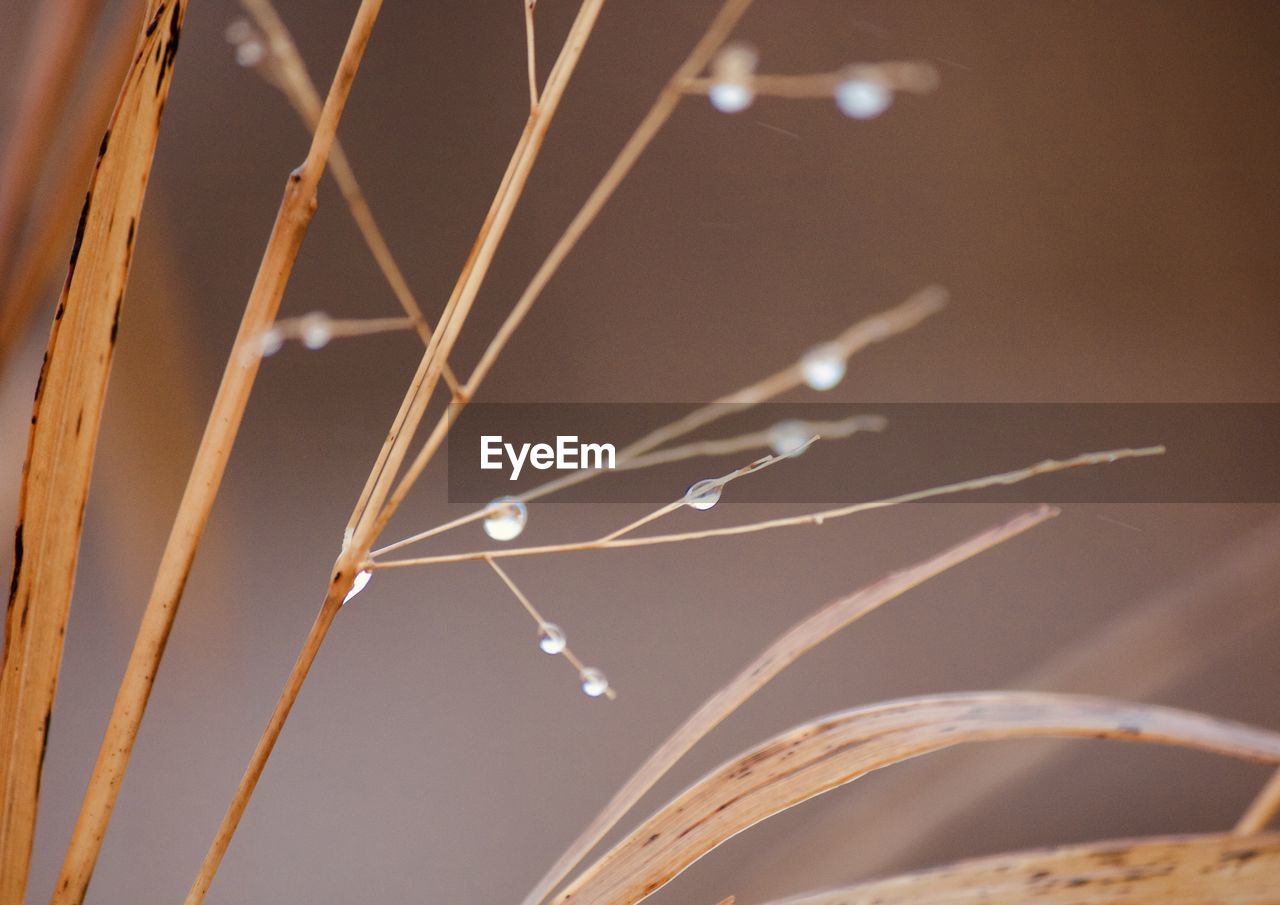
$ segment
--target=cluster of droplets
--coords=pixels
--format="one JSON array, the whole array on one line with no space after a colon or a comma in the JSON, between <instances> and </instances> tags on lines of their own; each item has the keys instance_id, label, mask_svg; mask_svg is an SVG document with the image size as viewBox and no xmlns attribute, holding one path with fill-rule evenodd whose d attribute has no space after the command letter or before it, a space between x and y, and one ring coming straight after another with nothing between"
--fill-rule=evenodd
<instances>
[{"instance_id":1,"label":"cluster of droplets","mask_svg":"<svg viewBox=\"0 0 1280 905\"><path fill-rule=\"evenodd\" d=\"M563 630L556 624L543 621L538 626L538 647L545 653L552 656L567 654L568 648L566 636ZM579 678L583 692L590 697L598 697L609 694L610 686L607 678L601 670L591 667L582 666L579 670ZM570 655L570 659L576 664L576 660Z\"/></svg>"},{"instance_id":2,"label":"cluster of droplets","mask_svg":"<svg viewBox=\"0 0 1280 905\"><path fill-rule=\"evenodd\" d=\"M759 59L756 49L743 43L736 42L725 45L713 60L711 82L708 92L710 102L718 111L726 113L739 113L750 107L756 98L753 84ZM850 66L841 72L832 92L835 105L845 115L853 119L866 120L876 118L888 109L894 98L892 87L866 66Z\"/></svg>"},{"instance_id":3,"label":"cluster of droplets","mask_svg":"<svg viewBox=\"0 0 1280 905\"><path fill-rule=\"evenodd\" d=\"M266 57L267 49L264 38L246 18L237 18L228 25L225 32L226 40L234 46L236 62L242 67L251 68L258 66Z\"/></svg>"},{"instance_id":4,"label":"cluster of droplets","mask_svg":"<svg viewBox=\"0 0 1280 905\"><path fill-rule=\"evenodd\" d=\"M306 348L313 350L324 348L333 338L334 330L332 318L323 312L316 311L306 314L296 320L293 325L297 337ZM285 325L276 324L262 333L259 339L259 350L263 356L270 356L281 350L287 335Z\"/></svg>"}]
</instances>

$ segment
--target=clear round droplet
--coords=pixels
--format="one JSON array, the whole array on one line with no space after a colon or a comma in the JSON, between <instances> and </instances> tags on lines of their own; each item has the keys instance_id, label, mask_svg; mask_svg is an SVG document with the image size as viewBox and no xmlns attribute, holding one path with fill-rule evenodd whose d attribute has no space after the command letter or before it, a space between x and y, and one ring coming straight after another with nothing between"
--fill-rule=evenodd
<instances>
[{"instance_id":1,"label":"clear round droplet","mask_svg":"<svg viewBox=\"0 0 1280 905\"><path fill-rule=\"evenodd\" d=\"M780 456L792 456L800 454L815 434L813 427L807 422L799 420L786 420L773 425L769 432L770 445L774 454Z\"/></svg>"},{"instance_id":2,"label":"clear round droplet","mask_svg":"<svg viewBox=\"0 0 1280 905\"><path fill-rule=\"evenodd\" d=\"M719 111L725 113L738 113L750 107L754 100L754 92L745 84L737 82L719 82L711 86L708 93L711 104Z\"/></svg>"},{"instance_id":3,"label":"clear round droplet","mask_svg":"<svg viewBox=\"0 0 1280 905\"><path fill-rule=\"evenodd\" d=\"M863 120L875 118L884 112L893 102L893 91L881 82L863 77L847 79L838 83L834 91L834 98L837 106L843 114L851 118Z\"/></svg>"},{"instance_id":4,"label":"clear round droplet","mask_svg":"<svg viewBox=\"0 0 1280 905\"><path fill-rule=\"evenodd\" d=\"M302 342L308 348L314 350L324 347L332 339L333 333L332 321L328 315L321 312L312 312L299 319L299 330Z\"/></svg>"},{"instance_id":5,"label":"clear round droplet","mask_svg":"<svg viewBox=\"0 0 1280 905\"><path fill-rule=\"evenodd\" d=\"M265 55L265 48L261 41L255 38L250 38L237 44L235 52L236 61L241 67L252 68L261 63Z\"/></svg>"},{"instance_id":6,"label":"clear round droplet","mask_svg":"<svg viewBox=\"0 0 1280 905\"><path fill-rule=\"evenodd\" d=\"M494 540L503 541L513 540L521 534L527 522L528 514L526 505L515 497L502 497L491 502L487 508L488 513L485 517L483 524L486 534Z\"/></svg>"},{"instance_id":7,"label":"clear round droplet","mask_svg":"<svg viewBox=\"0 0 1280 905\"><path fill-rule=\"evenodd\" d=\"M542 623L539 628L538 643L541 650L550 655L556 655L561 653L566 649L567 643L564 632L559 626L552 623Z\"/></svg>"},{"instance_id":8,"label":"clear round droplet","mask_svg":"<svg viewBox=\"0 0 1280 905\"><path fill-rule=\"evenodd\" d=\"M270 356L278 352L283 347L283 336L278 327L272 327L262 333L259 339L259 345L262 356Z\"/></svg>"},{"instance_id":9,"label":"clear round droplet","mask_svg":"<svg viewBox=\"0 0 1280 905\"><path fill-rule=\"evenodd\" d=\"M344 598L343 603L345 604L363 591L368 584L372 576L371 570L361 570L355 577L351 588Z\"/></svg>"},{"instance_id":10,"label":"clear round droplet","mask_svg":"<svg viewBox=\"0 0 1280 905\"><path fill-rule=\"evenodd\" d=\"M820 391L829 390L838 384L845 375L846 367L845 355L842 349L834 343L827 343L815 347L805 354L801 361L803 379L810 388Z\"/></svg>"},{"instance_id":11,"label":"clear round droplet","mask_svg":"<svg viewBox=\"0 0 1280 905\"><path fill-rule=\"evenodd\" d=\"M711 509L717 504L721 497L723 485L716 479L706 479L694 483L687 490L683 501L690 507L700 511L705 511Z\"/></svg>"},{"instance_id":12,"label":"clear round droplet","mask_svg":"<svg viewBox=\"0 0 1280 905\"><path fill-rule=\"evenodd\" d=\"M609 690L609 683L607 678L600 670L588 667L581 671L580 676L583 692L590 697L599 697L606 694Z\"/></svg>"},{"instance_id":13,"label":"clear round droplet","mask_svg":"<svg viewBox=\"0 0 1280 905\"><path fill-rule=\"evenodd\" d=\"M253 37L254 32L251 23L246 19L242 17L235 19L228 24L225 31L226 40L232 44L239 44Z\"/></svg>"}]
</instances>

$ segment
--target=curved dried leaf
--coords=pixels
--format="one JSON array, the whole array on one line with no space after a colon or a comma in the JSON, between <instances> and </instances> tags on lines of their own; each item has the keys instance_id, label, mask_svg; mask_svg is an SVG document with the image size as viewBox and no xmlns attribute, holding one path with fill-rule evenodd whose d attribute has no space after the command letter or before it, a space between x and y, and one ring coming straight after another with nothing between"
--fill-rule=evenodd
<instances>
[{"instance_id":1,"label":"curved dried leaf","mask_svg":"<svg viewBox=\"0 0 1280 905\"><path fill-rule=\"evenodd\" d=\"M1212 902L1221 905L1275 905L1280 902L1280 833L1248 838L1224 834L1125 840L999 855L845 888L812 893L776 901L773 905L873 905L1010 905L1031 901L1041 905L1201 905Z\"/></svg>"},{"instance_id":2,"label":"curved dried leaf","mask_svg":"<svg viewBox=\"0 0 1280 905\"><path fill-rule=\"evenodd\" d=\"M1036 693L992 692L908 699L839 713L802 725L767 742L713 771L645 822L575 880L555 901L620 905L642 900L723 841L771 815L882 767L961 743L1029 737L1111 738L1179 745L1262 762L1280 762L1280 733L1169 708L1112 701L1104 698Z\"/></svg>"},{"instance_id":3,"label":"curved dried leaf","mask_svg":"<svg viewBox=\"0 0 1280 905\"><path fill-rule=\"evenodd\" d=\"M0 902L21 902L34 832L41 765L55 693L94 451L135 235L177 47L184 3L154 3L102 145L83 210L36 393L15 541L14 571L9 593L0 694Z\"/></svg>"},{"instance_id":4,"label":"curved dried leaf","mask_svg":"<svg viewBox=\"0 0 1280 905\"><path fill-rule=\"evenodd\" d=\"M835 600L799 622L774 641L725 686L715 693L665 740L619 790L524 899L521 905L535 905L543 900L602 839L690 749L782 671L814 647L874 610L943 572L1058 515L1058 509L1042 505L972 537L912 567L892 573L853 594Z\"/></svg>"}]
</instances>

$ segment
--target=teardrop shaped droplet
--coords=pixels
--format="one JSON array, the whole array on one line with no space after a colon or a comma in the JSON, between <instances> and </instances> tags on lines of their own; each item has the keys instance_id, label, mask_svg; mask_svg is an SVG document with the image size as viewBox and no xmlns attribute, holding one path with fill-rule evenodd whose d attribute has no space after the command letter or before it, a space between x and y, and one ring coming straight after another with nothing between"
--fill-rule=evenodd
<instances>
[{"instance_id":1,"label":"teardrop shaped droplet","mask_svg":"<svg viewBox=\"0 0 1280 905\"><path fill-rule=\"evenodd\" d=\"M345 604L363 591L369 582L373 573L369 570L363 570L358 572L354 579L350 589L344 598L343 603Z\"/></svg>"},{"instance_id":2,"label":"teardrop shaped droplet","mask_svg":"<svg viewBox=\"0 0 1280 905\"><path fill-rule=\"evenodd\" d=\"M607 678L600 670L589 667L583 669L580 674L581 683L583 692L590 697L599 697L608 693L610 686Z\"/></svg>"},{"instance_id":3,"label":"teardrop shaped droplet","mask_svg":"<svg viewBox=\"0 0 1280 905\"><path fill-rule=\"evenodd\" d=\"M483 526L487 535L494 540L503 541L513 540L521 534L527 522L528 514L526 505L519 499L512 497L502 497L492 501L487 508L488 513L484 519Z\"/></svg>"},{"instance_id":4,"label":"teardrop shaped droplet","mask_svg":"<svg viewBox=\"0 0 1280 905\"><path fill-rule=\"evenodd\" d=\"M834 91L834 98L837 106L847 117L863 120L875 118L887 110L893 100L893 91L882 82L864 77L855 77L839 82Z\"/></svg>"},{"instance_id":5,"label":"teardrop shaped droplet","mask_svg":"<svg viewBox=\"0 0 1280 905\"><path fill-rule=\"evenodd\" d=\"M688 489L684 497L685 504L699 511L705 511L711 509L717 504L721 497L723 485L718 479L705 479L694 483Z\"/></svg>"},{"instance_id":6,"label":"teardrop shaped droplet","mask_svg":"<svg viewBox=\"0 0 1280 905\"><path fill-rule=\"evenodd\" d=\"M846 369L845 351L835 343L824 343L809 350L801 360L801 370L804 381L812 389L822 391L831 389L843 379Z\"/></svg>"},{"instance_id":7,"label":"teardrop shaped droplet","mask_svg":"<svg viewBox=\"0 0 1280 905\"><path fill-rule=\"evenodd\" d=\"M303 344L308 348L314 350L324 347L331 340L333 333L332 321L328 315L321 312L312 312L299 319L299 330Z\"/></svg>"},{"instance_id":8,"label":"teardrop shaped droplet","mask_svg":"<svg viewBox=\"0 0 1280 905\"><path fill-rule=\"evenodd\" d=\"M567 643L563 630L557 624L544 622L539 626L538 643L541 650L550 655L556 655L561 653L566 649Z\"/></svg>"},{"instance_id":9,"label":"teardrop shaped droplet","mask_svg":"<svg viewBox=\"0 0 1280 905\"><path fill-rule=\"evenodd\" d=\"M708 96L711 103L718 111L725 113L738 113L750 107L754 100L754 93L747 85L735 82L719 82L711 86L708 92Z\"/></svg>"},{"instance_id":10,"label":"teardrop shaped droplet","mask_svg":"<svg viewBox=\"0 0 1280 905\"><path fill-rule=\"evenodd\" d=\"M780 456L794 456L804 451L806 446L816 433L810 424L801 420L785 420L772 426L769 433L770 445L774 454Z\"/></svg>"}]
</instances>

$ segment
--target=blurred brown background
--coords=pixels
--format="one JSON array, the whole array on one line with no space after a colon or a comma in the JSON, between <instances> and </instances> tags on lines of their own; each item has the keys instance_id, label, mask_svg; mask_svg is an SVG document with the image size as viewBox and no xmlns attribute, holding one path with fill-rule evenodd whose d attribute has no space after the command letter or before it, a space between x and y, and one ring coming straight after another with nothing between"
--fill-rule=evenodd
<instances>
[{"instance_id":1,"label":"blurred brown background","mask_svg":"<svg viewBox=\"0 0 1280 905\"><path fill-rule=\"evenodd\" d=\"M689 98L545 294L482 393L502 401L700 401L784 366L812 343L934 281L951 288L952 307L914 332L856 358L833 399L855 401L1280 401L1278 92L1280 20L1272 0L881 0L761 0L739 30L772 73L829 70L855 60L930 58L943 74L937 94L902 100L874 123L847 121L829 103L765 100L734 117ZM780 631L827 600L936 552L1019 507L954 503L898 509L814 528L691 545L514 562L510 573L621 693L613 704L584 698L566 667L537 652L527 618L487 569L468 564L380 575L333 630L211 893L211 902L515 901L647 754L688 713ZM203 422L286 177L308 141L282 97L235 61L222 32L239 11L230 0L200 0L190 8L142 227L99 454L47 763L30 902L50 890ZM1098 689L1280 727L1277 506L1073 506L1058 520L921 588L805 657L713 736L641 807L648 811L719 761L793 724L833 710L915 693L1013 686L1140 604L1194 609L1210 628L1173 633L1158 621L1091 670ZM172 902L184 894L314 613L347 516L419 352L407 334L337 343L317 354L291 346L264 367L172 640L89 896L99 903ZM948 858L1079 839L1228 828L1266 771L1185 752L1082 742L941 824L922 806L965 777L963 755L945 752L841 789L743 834L696 865L653 901L708 903L735 892L742 902ZM339 133L403 268L433 316L450 289L523 123L527 100L519 3L392 3L385 6ZM613 1L605 10L455 358L467 371L533 270L716 8L704 0ZM285 314L386 315L398 310L329 183L285 299ZM50 314L44 308L0 384L0 517L12 520L33 384ZM327 83L357 3L279 3L318 82ZM524 541L591 537L635 517L644 507L536 505ZM391 528L395 537L451 517L438 467ZM13 85L35 1L13 0L0 9L0 66ZM537 9L544 76L574 4L544 0ZM671 527L749 520L777 509L731 505L672 517ZM988 767L1047 746L1020 741L981 749ZM468 549L485 539L473 525L436 549ZM9 133L14 97L0 91L0 128Z\"/></svg>"}]
</instances>

